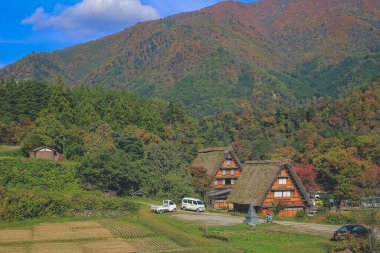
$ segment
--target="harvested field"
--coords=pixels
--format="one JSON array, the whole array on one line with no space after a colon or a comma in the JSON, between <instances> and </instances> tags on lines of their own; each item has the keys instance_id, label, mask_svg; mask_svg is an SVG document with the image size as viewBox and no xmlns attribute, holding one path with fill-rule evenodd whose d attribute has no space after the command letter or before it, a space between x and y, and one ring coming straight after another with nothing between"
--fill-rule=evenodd
<instances>
[{"instance_id":1,"label":"harvested field","mask_svg":"<svg viewBox=\"0 0 380 253\"><path fill-rule=\"evenodd\" d=\"M177 245L173 242L156 238L138 238L134 239L129 239L128 242L134 247L138 250L156 250L161 249L178 248L178 245Z\"/></svg>"},{"instance_id":2,"label":"harvested field","mask_svg":"<svg viewBox=\"0 0 380 253\"><path fill-rule=\"evenodd\" d=\"M99 253L108 252L106 253L111 253L136 252L136 249L130 244L126 241L120 238L110 238L110 239L93 242L84 244L83 247L83 252Z\"/></svg>"},{"instance_id":3,"label":"harvested field","mask_svg":"<svg viewBox=\"0 0 380 253\"><path fill-rule=\"evenodd\" d=\"M111 237L112 235L108 230L102 227L96 222L83 222L83 225L79 222L69 222L65 223L60 223L52 224L54 223L47 224L43 224L37 225L33 227L33 241L63 240L93 238L98 238Z\"/></svg>"},{"instance_id":4,"label":"harvested field","mask_svg":"<svg viewBox=\"0 0 380 253\"><path fill-rule=\"evenodd\" d=\"M22 247L0 247L0 253L21 253L25 252L26 249Z\"/></svg>"},{"instance_id":5,"label":"harvested field","mask_svg":"<svg viewBox=\"0 0 380 253\"><path fill-rule=\"evenodd\" d=\"M109 230L115 237L122 237L139 236L143 236L148 234L149 232L148 230L140 226L132 224L126 224L121 222L121 221L114 219L108 219L110 220L105 220L99 221L99 225L100 224L105 228Z\"/></svg>"},{"instance_id":6,"label":"harvested field","mask_svg":"<svg viewBox=\"0 0 380 253\"><path fill-rule=\"evenodd\" d=\"M173 242L163 239L152 237L152 233L147 229L141 226L134 224L128 224L116 219L106 219L108 220L94 221L64 222L60 223L45 223L39 224L27 229L6 229L0 230L0 253L6 252L15 253L48 253L52 252L57 253L106 253L137 252L178 248L178 245ZM122 239L127 237L129 239Z\"/></svg>"},{"instance_id":7,"label":"harvested field","mask_svg":"<svg viewBox=\"0 0 380 253\"><path fill-rule=\"evenodd\" d=\"M14 229L2 229L4 230L0 230L0 243L14 242L21 241L31 241L32 239L32 231L27 229L20 230Z\"/></svg>"},{"instance_id":8,"label":"harvested field","mask_svg":"<svg viewBox=\"0 0 380 253\"><path fill-rule=\"evenodd\" d=\"M36 244L30 247L30 252L33 253L53 253L51 252L58 253L81 253L83 252L80 246L80 245L73 243L45 243L43 244Z\"/></svg>"}]
</instances>

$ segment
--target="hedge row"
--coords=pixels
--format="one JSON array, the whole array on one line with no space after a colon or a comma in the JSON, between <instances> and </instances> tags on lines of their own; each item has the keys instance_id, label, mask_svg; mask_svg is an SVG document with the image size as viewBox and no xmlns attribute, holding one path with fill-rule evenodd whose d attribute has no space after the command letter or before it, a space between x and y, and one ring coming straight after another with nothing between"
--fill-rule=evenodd
<instances>
[{"instance_id":1,"label":"hedge row","mask_svg":"<svg viewBox=\"0 0 380 253\"><path fill-rule=\"evenodd\" d=\"M51 217L54 216L81 215L101 215L106 216L124 214L134 211L138 209L138 204L129 200L122 198L104 198L100 192L85 192L83 191L69 194L52 192L15 189L5 190L4 187L0 196L1 201L0 206L0 218L7 221L20 220L45 216Z\"/></svg>"}]
</instances>

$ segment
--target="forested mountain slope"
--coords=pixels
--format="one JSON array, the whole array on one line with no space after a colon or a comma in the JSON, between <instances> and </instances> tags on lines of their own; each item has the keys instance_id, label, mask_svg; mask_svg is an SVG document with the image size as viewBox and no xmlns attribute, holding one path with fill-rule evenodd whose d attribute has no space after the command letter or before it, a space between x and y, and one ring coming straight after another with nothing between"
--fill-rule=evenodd
<instances>
[{"instance_id":1,"label":"forested mountain slope","mask_svg":"<svg viewBox=\"0 0 380 253\"><path fill-rule=\"evenodd\" d=\"M280 97L282 103L293 104L298 101L312 98L329 96L336 97L348 88L379 79L380 65L380 2L376 0L352 0L348 1L326 0L264 0L256 3L223 2L196 12L184 13L159 20L141 23L118 33L94 41L51 53L34 53L0 70L0 78L27 79L31 78L55 80L58 75L62 75L67 85L98 85L108 88L119 88L131 90L145 96L156 96L183 103L193 115L209 115L224 111L235 111L241 109L242 102L250 101L252 97Z\"/></svg>"}]
</instances>

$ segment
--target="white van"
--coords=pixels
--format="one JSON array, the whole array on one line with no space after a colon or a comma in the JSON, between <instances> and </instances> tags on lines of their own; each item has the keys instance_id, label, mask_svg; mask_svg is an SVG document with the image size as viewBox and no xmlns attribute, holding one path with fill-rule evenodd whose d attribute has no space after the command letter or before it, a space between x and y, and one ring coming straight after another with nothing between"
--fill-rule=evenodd
<instances>
[{"instance_id":1,"label":"white van","mask_svg":"<svg viewBox=\"0 0 380 253\"><path fill-rule=\"evenodd\" d=\"M204 211L205 211L205 204L200 199L192 198L184 198L182 199L181 208L183 210L191 210L199 212Z\"/></svg>"}]
</instances>

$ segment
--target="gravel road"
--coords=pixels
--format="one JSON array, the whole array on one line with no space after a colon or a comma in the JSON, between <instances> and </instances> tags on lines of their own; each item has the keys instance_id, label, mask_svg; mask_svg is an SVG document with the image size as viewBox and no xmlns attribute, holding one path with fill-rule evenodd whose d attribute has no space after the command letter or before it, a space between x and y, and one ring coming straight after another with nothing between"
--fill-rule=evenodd
<instances>
[{"instance_id":1,"label":"gravel road","mask_svg":"<svg viewBox=\"0 0 380 253\"><path fill-rule=\"evenodd\" d=\"M179 220L192 221L200 224L214 226L226 226L238 224L242 223L244 219L243 217L234 216L225 214L215 213L199 213L188 211L179 211L172 215ZM294 231L301 232L315 232L319 234L332 235L334 231L338 229L341 226L309 223L305 223L288 221L273 221L276 223L282 225L291 226ZM259 221L264 222L264 219Z\"/></svg>"}]
</instances>

